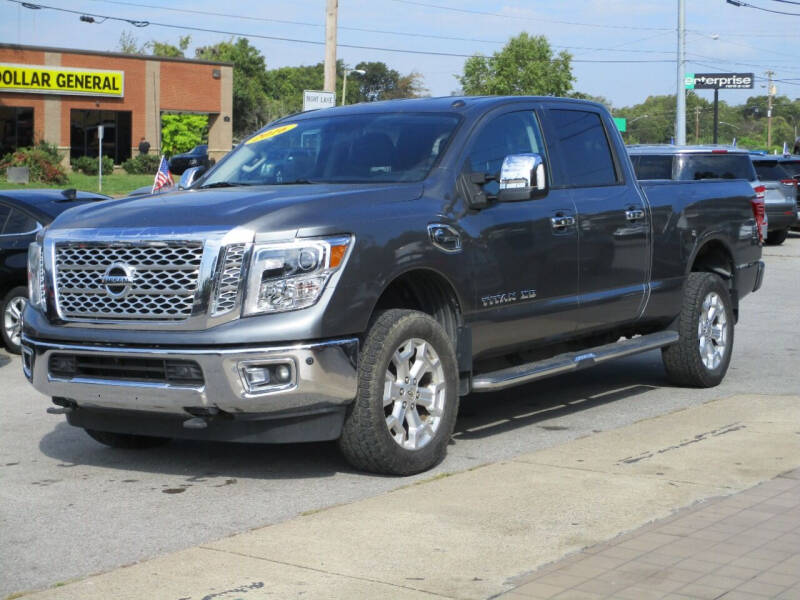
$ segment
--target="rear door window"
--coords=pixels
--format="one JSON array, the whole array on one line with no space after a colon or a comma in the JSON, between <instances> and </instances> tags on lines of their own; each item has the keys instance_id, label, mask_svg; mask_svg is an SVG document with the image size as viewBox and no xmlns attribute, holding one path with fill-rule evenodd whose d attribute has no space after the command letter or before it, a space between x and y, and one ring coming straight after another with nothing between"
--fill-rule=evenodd
<instances>
[{"instance_id":1,"label":"rear door window","mask_svg":"<svg viewBox=\"0 0 800 600\"><path fill-rule=\"evenodd\" d=\"M750 157L745 154L733 154L721 153L699 154L688 153L678 155L678 180L732 179L744 179L750 181L756 180L756 174Z\"/></svg>"},{"instance_id":2,"label":"rear door window","mask_svg":"<svg viewBox=\"0 0 800 600\"><path fill-rule=\"evenodd\" d=\"M598 113L576 110L551 109L549 112L564 164L562 171L558 178L564 177L565 181L555 181L556 185L568 187L590 187L617 184L621 181L601 118Z\"/></svg>"},{"instance_id":3,"label":"rear door window","mask_svg":"<svg viewBox=\"0 0 800 600\"><path fill-rule=\"evenodd\" d=\"M673 157L670 155L637 155L634 164L637 179L642 180L647 180L672 179L672 173Z\"/></svg>"},{"instance_id":4,"label":"rear door window","mask_svg":"<svg viewBox=\"0 0 800 600\"><path fill-rule=\"evenodd\" d=\"M11 209L8 205L0 204L0 234L2 234L6 222L11 211Z\"/></svg>"},{"instance_id":5,"label":"rear door window","mask_svg":"<svg viewBox=\"0 0 800 600\"><path fill-rule=\"evenodd\" d=\"M33 232L38 226L37 221L25 213L16 209L12 209L6 220L5 225L2 231L2 234L7 235L15 235Z\"/></svg>"}]
</instances>

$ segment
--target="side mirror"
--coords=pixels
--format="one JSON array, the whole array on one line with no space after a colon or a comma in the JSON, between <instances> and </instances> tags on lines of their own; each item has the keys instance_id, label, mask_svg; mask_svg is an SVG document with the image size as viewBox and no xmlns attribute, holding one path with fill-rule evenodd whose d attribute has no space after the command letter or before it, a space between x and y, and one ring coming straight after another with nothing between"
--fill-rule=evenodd
<instances>
[{"instance_id":1,"label":"side mirror","mask_svg":"<svg viewBox=\"0 0 800 600\"><path fill-rule=\"evenodd\" d=\"M507 202L522 201L546 196L549 191L544 160L540 154L531 153L527 154L506 155L502 165L499 180L499 190L497 198L499 202Z\"/></svg>"},{"instance_id":2,"label":"side mirror","mask_svg":"<svg viewBox=\"0 0 800 600\"><path fill-rule=\"evenodd\" d=\"M187 189L191 187L193 183L199 179L199 178L207 169L203 166L197 166L186 169L181 176L178 186L179 189Z\"/></svg>"}]
</instances>

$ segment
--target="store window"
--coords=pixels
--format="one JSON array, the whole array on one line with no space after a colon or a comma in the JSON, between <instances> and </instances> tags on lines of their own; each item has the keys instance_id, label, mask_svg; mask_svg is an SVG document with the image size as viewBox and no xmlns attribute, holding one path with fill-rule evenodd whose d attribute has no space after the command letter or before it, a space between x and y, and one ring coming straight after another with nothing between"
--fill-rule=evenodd
<instances>
[{"instance_id":1,"label":"store window","mask_svg":"<svg viewBox=\"0 0 800 600\"><path fill-rule=\"evenodd\" d=\"M27 107L14 107L0 106L0 157L19 148L33 145L33 108Z\"/></svg>"},{"instance_id":2,"label":"store window","mask_svg":"<svg viewBox=\"0 0 800 600\"><path fill-rule=\"evenodd\" d=\"M102 144L103 155L111 157L115 164L120 164L131 157L131 112L125 111L105 111L72 109L70 116L70 159L84 156L97 157L99 153L98 128L101 124L104 129Z\"/></svg>"}]
</instances>

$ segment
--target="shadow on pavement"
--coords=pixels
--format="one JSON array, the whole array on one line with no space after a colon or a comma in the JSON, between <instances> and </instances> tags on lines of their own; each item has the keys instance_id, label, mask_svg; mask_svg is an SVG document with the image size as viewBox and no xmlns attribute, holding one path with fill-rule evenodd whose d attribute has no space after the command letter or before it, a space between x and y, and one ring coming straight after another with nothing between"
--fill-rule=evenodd
<instances>
[{"instance_id":1,"label":"shadow on pavement","mask_svg":"<svg viewBox=\"0 0 800 600\"><path fill-rule=\"evenodd\" d=\"M606 364L571 374L552 378L499 392L475 394L462 398L459 417L454 434L456 440L479 439L525 427L554 418L561 417L622 399L639 395L668 384L660 359L656 351ZM541 425L545 429L565 429L558 425Z\"/></svg>"},{"instance_id":2,"label":"shadow on pavement","mask_svg":"<svg viewBox=\"0 0 800 600\"><path fill-rule=\"evenodd\" d=\"M1 353L0 354L0 368L1 368L11 363L11 358L6 355L7 354Z\"/></svg>"},{"instance_id":3,"label":"shadow on pavement","mask_svg":"<svg viewBox=\"0 0 800 600\"><path fill-rule=\"evenodd\" d=\"M83 430L70 426L59 416L60 422L40 440L39 448L46 455L59 461L63 468L81 465L196 477L215 477L269 479L294 479L330 477L338 473L357 473L345 462L334 442L277 445L210 442L175 440L166 446L144 450L125 450L108 448L91 439ZM660 361L654 352L568 375L549 379L497 393L474 394L462 399L460 412L454 434L456 440L479 439L530 426L543 421L576 413L624 398L628 398L668 384ZM546 429L563 429L558 425L539 425Z\"/></svg>"}]
</instances>

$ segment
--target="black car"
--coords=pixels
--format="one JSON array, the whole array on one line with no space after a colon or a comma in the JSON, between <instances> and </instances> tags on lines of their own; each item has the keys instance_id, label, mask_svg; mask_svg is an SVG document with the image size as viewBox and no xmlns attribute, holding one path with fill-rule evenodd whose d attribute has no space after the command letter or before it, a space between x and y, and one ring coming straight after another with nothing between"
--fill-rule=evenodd
<instances>
[{"instance_id":1,"label":"black car","mask_svg":"<svg viewBox=\"0 0 800 600\"><path fill-rule=\"evenodd\" d=\"M44 227L48 225L62 212L77 205L110 198L104 195L70 190L63 191L42 189L32 190L8 190L0 191L0 334L5 345L12 353L20 353L20 317L28 296L27 279L27 254L29 244L34 241L37 233Z\"/></svg>"},{"instance_id":2,"label":"black car","mask_svg":"<svg viewBox=\"0 0 800 600\"><path fill-rule=\"evenodd\" d=\"M176 155L170 158L169 163L169 168L171 173L181 175L187 168L198 166L202 166L208 169L212 164L208 156L208 145L197 145L188 152Z\"/></svg>"}]
</instances>

